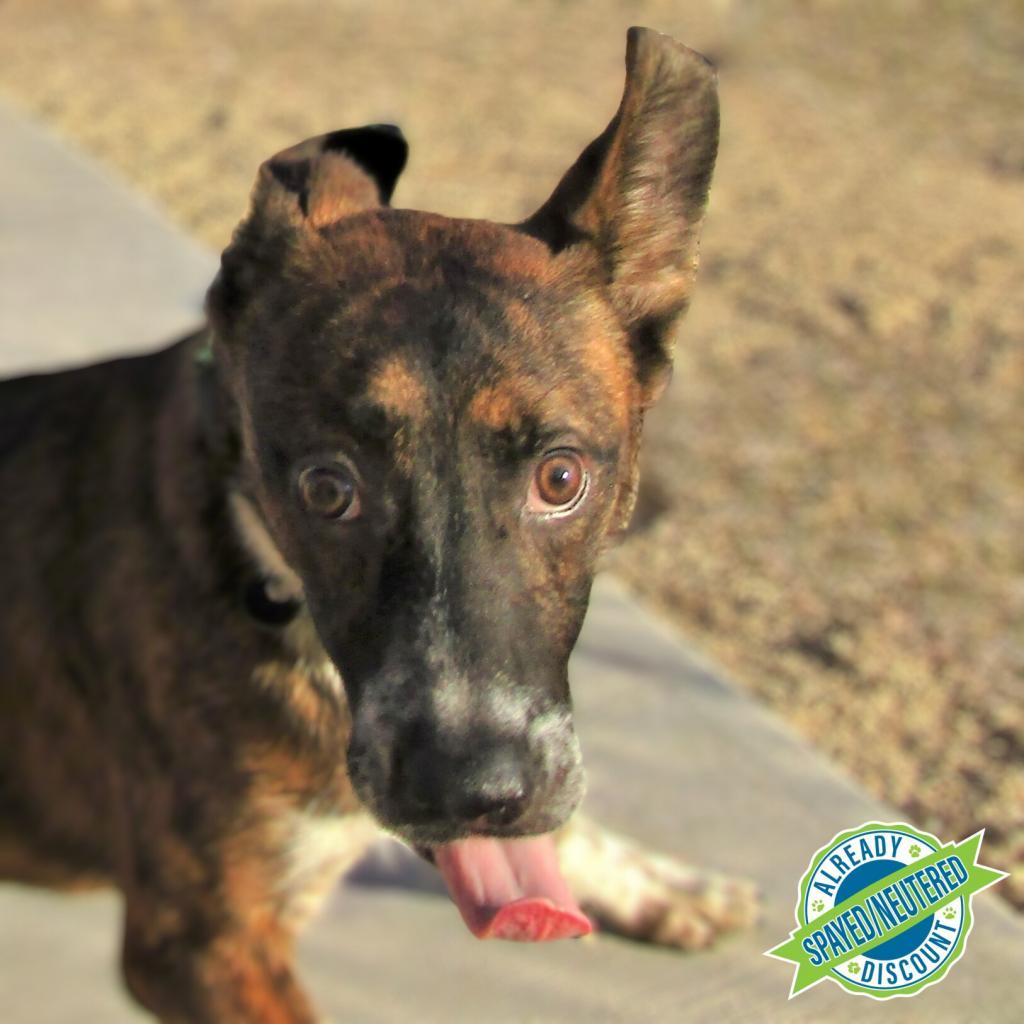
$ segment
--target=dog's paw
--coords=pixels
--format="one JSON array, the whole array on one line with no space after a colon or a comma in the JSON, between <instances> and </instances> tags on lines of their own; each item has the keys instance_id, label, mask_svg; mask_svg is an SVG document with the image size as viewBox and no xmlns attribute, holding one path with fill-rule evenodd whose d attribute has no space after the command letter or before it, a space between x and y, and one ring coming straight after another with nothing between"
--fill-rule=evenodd
<instances>
[{"instance_id":1,"label":"dog's paw","mask_svg":"<svg viewBox=\"0 0 1024 1024\"><path fill-rule=\"evenodd\" d=\"M637 940L688 950L700 949L712 945L722 934L753 925L759 912L756 887L750 882L716 873L702 871L665 857L648 855L641 850L634 850L636 857L630 870L632 877L625 883L633 891L621 902L602 902L592 908L598 922L603 929Z\"/></svg>"},{"instance_id":2,"label":"dog's paw","mask_svg":"<svg viewBox=\"0 0 1024 1024\"><path fill-rule=\"evenodd\" d=\"M560 841L561 866L584 909L603 930L633 939L686 950L702 949L712 945L721 934L751 926L757 920L759 903L756 888L751 882L701 870L673 858L655 853L586 821L571 824Z\"/></svg>"}]
</instances>

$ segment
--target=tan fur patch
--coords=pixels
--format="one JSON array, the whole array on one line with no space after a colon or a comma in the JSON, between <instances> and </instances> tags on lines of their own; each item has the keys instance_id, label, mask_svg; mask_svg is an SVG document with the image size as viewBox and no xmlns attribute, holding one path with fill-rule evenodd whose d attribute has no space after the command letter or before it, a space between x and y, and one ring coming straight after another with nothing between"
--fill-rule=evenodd
<instances>
[{"instance_id":1,"label":"tan fur patch","mask_svg":"<svg viewBox=\"0 0 1024 1024\"><path fill-rule=\"evenodd\" d=\"M496 430L514 426L521 413L520 401L506 384L501 387L487 387L478 392L470 403L469 412L471 419L483 426Z\"/></svg>"},{"instance_id":2,"label":"tan fur patch","mask_svg":"<svg viewBox=\"0 0 1024 1024\"><path fill-rule=\"evenodd\" d=\"M580 352L581 360L588 373L601 382L602 389L614 407L620 419L620 426L625 427L628 423L629 412L638 400L632 362L624 343L600 320L582 332Z\"/></svg>"},{"instance_id":3,"label":"tan fur patch","mask_svg":"<svg viewBox=\"0 0 1024 1024\"><path fill-rule=\"evenodd\" d=\"M390 356L379 364L370 381L368 392L370 398L390 414L413 420L419 419L425 416L427 407L427 390L404 359L398 356Z\"/></svg>"}]
</instances>

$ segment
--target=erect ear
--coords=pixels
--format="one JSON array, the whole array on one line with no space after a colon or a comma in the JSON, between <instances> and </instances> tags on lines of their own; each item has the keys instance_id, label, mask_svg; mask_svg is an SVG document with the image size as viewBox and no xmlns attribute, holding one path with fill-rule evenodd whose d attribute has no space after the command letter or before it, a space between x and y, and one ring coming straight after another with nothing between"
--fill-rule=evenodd
<instances>
[{"instance_id":1,"label":"erect ear","mask_svg":"<svg viewBox=\"0 0 1024 1024\"><path fill-rule=\"evenodd\" d=\"M628 30L625 87L619 110L605 131L591 143L561 181L550 199L520 228L545 241L556 252L585 243L595 248L605 274L612 303L631 338L637 374L647 406L655 401L669 379L676 324L686 309L697 268L699 234L717 150L719 120L715 70L704 57L658 32L635 27Z\"/></svg>"},{"instance_id":2,"label":"erect ear","mask_svg":"<svg viewBox=\"0 0 1024 1024\"><path fill-rule=\"evenodd\" d=\"M378 124L320 135L276 154L261 165L251 197L250 208L222 256L221 271L210 290L207 305L214 322L228 316L246 296L260 270L273 270L287 247L281 242L294 230L323 228L364 210L388 204L407 157L407 143L396 125Z\"/></svg>"}]
</instances>

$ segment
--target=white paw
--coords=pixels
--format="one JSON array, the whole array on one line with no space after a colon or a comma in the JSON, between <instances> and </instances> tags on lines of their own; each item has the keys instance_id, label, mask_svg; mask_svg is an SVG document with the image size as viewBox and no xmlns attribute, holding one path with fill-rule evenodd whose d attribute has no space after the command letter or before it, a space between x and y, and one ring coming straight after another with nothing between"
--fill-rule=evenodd
<instances>
[{"instance_id":1,"label":"white paw","mask_svg":"<svg viewBox=\"0 0 1024 1024\"><path fill-rule=\"evenodd\" d=\"M668 856L657 854L584 820L570 825L559 843L562 868L581 903L602 929L629 938L687 950L702 949L712 944L722 934L752 925L757 920L759 903L756 888L752 883L713 872L702 871Z\"/></svg>"}]
</instances>

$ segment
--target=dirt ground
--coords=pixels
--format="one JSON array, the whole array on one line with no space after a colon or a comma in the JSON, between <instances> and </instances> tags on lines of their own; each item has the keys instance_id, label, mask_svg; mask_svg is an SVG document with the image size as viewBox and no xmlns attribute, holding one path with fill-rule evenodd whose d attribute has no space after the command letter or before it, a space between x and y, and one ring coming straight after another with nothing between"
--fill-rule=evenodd
<instances>
[{"instance_id":1,"label":"dirt ground","mask_svg":"<svg viewBox=\"0 0 1024 1024\"><path fill-rule=\"evenodd\" d=\"M987 825L985 861L1014 870L1002 892L1024 909L1024 132L1024 4L1017 0L862 2L527 0L430 4L314 0L164 3L141 0L5 0L0 5L0 91L149 194L192 234L219 248L240 215L257 164L275 150L311 134L370 121L397 120L410 138L413 156L395 203L464 215L516 220L538 205L585 142L604 126L618 100L625 27L647 23L709 54L721 68L723 137L695 303L680 340L675 383L649 425L644 509L661 513L611 557L611 567L815 744L838 759L869 789L947 840Z\"/></svg>"}]
</instances>

